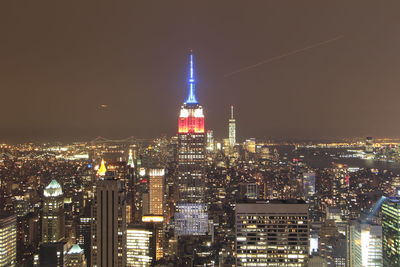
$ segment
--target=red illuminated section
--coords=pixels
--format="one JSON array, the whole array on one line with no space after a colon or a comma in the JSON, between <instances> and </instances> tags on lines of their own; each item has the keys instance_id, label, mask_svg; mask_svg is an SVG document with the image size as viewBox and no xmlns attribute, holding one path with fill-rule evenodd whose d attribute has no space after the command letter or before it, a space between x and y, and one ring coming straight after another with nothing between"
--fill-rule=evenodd
<instances>
[{"instance_id":1,"label":"red illuminated section","mask_svg":"<svg viewBox=\"0 0 400 267\"><path fill-rule=\"evenodd\" d=\"M178 120L178 132L181 133L203 133L205 132L204 123L204 117L195 117L189 116L191 117L180 117Z\"/></svg>"}]
</instances>

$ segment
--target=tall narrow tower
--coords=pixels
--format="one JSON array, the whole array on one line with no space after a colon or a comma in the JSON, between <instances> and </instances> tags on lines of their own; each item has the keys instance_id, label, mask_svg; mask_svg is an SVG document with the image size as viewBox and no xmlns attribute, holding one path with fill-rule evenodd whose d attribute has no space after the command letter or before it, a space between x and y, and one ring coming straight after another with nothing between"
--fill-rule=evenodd
<instances>
[{"instance_id":1,"label":"tall narrow tower","mask_svg":"<svg viewBox=\"0 0 400 267\"><path fill-rule=\"evenodd\" d=\"M190 66L188 84L188 98L181 108L178 123L178 174L179 184L178 189L180 202L197 203L204 203L204 174L205 152L205 133L203 107L199 105L195 95L195 84L193 60L193 55L190 53Z\"/></svg>"},{"instance_id":2,"label":"tall narrow tower","mask_svg":"<svg viewBox=\"0 0 400 267\"><path fill-rule=\"evenodd\" d=\"M61 186L56 180L52 180L48 186L44 190L43 212L42 223L42 243L59 242L63 240L65 231L64 214L64 198Z\"/></svg>"},{"instance_id":3,"label":"tall narrow tower","mask_svg":"<svg viewBox=\"0 0 400 267\"><path fill-rule=\"evenodd\" d=\"M235 146L236 142L236 120L234 118L233 110L233 106L231 106L231 116L229 120L229 143L231 148Z\"/></svg>"},{"instance_id":4,"label":"tall narrow tower","mask_svg":"<svg viewBox=\"0 0 400 267\"><path fill-rule=\"evenodd\" d=\"M204 221L198 218L206 218L206 205L204 204L205 192L205 175L204 171L205 163L205 147L206 141L203 109L196 99L193 54L191 53L189 57L190 61L188 84L188 98L181 108L178 123L178 178L177 182L178 196L179 200L176 206L175 220L176 226L176 233L179 235L200 235L205 232L206 225L204 225Z\"/></svg>"},{"instance_id":5,"label":"tall narrow tower","mask_svg":"<svg viewBox=\"0 0 400 267\"><path fill-rule=\"evenodd\" d=\"M92 258L93 266L102 267L122 267L126 266L126 198L123 183L119 180L107 176L103 179L98 181L97 183L94 207L92 211L94 219L92 222L92 246Z\"/></svg>"}]
</instances>

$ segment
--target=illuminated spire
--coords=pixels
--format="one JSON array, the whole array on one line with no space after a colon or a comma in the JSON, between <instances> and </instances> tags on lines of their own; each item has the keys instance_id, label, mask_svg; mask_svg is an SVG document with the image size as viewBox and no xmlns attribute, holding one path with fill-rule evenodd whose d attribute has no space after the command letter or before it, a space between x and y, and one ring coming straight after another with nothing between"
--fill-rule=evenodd
<instances>
[{"instance_id":1,"label":"illuminated spire","mask_svg":"<svg viewBox=\"0 0 400 267\"><path fill-rule=\"evenodd\" d=\"M132 149L129 149L129 155L127 165L131 167L132 169L134 166L134 165L132 153Z\"/></svg>"},{"instance_id":2,"label":"illuminated spire","mask_svg":"<svg viewBox=\"0 0 400 267\"><path fill-rule=\"evenodd\" d=\"M233 105L231 105L231 120L235 119L234 118L233 111Z\"/></svg>"},{"instance_id":3,"label":"illuminated spire","mask_svg":"<svg viewBox=\"0 0 400 267\"><path fill-rule=\"evenodd\" d=\"M193 58L193 54L191 50L190 55L190 67L189 71L188 88L188 97L186 101L186 103L191 104L196 104L198 103L195 95L195 86L194 71Z\"/></svg>"},{"instance_id":4,"label":"illuminated spire","mask_svg":"<svg viewBox=\"0 0 400 267\"><path fill-rule=\"evenodd\" d=\"M100 167L97 172L97 175L100 176L104 176L107 170L107 168L106 168L104 159L102 159Z\"/></svg>"}]
</instances>

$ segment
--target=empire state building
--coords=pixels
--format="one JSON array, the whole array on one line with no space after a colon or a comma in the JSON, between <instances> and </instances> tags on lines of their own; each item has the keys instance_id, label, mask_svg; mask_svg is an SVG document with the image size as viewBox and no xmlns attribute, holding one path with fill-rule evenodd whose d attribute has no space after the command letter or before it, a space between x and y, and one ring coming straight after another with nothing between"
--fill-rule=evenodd
<instances>
[{"instance_id":1,"label":"empire state building","mask_svg":"<svg viewBox=\"0 0 400 267\"><path fill-rule=\"evenodd\" d=\"M205 204L205 143L206 139L205 130L205 123L203 109L196 99L193 54L189 55L190 62L188 82L188 96L181 108L178 120L178 170L177 185L179 200L176 206L175 220L176 226L176 233L179 235L203 235L207 230L207 207Z\"/></svg>"}]
</instances>

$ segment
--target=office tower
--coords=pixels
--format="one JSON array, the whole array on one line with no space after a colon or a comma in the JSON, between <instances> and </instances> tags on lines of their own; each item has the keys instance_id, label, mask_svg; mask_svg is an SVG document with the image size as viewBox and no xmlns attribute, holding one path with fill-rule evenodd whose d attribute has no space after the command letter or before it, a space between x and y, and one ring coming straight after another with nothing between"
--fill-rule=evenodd
<instances>
[{"instance_id":1,"label":"office tower","mask_svg":"<svg viewBox=\"0 0 400 267\"><path fill-rule=\"evenodd\" d=\"M64 267L65 259L65 253L67 249L67 246L65 241L60 241L62 242L54 242L44 243L40 244L39 249L39 265L37 266L44 267Z\"/></svg>"},{"instance_id":2,"label":"office tower","mask_svg":"<svg viewBox=\"0 0 400 267\"><path fill-rule=\"evenodd\" d=\"M140 266L146 267L147 266L152 266L154 259L154 251L152 250L153 246L154 234L152 230L147 228L143 225L129 225L127 228L126 250L127 260L126 265L127 267Z\"/></svg>"},{"instance_id":3,"label":"office tower","mask_svg":"<svg viewBox=\"0 0 400 267\"><path fill-rule=\"evenodd\" d=\"M85 257L84 251L78 244L74 244L66 254L65 257L65 267L86 267L87 265Z\"/></svg>"},{"instance_id":4,"label":"office tower","mask_svg":"<svg viewBox=\"0 0 400 267\"><path fill-rule=\"evenodd\" d=\"M149 172L149 214L154 215L163 215L164 213L164 176L165 172L164 169L150 169Z\"/></svg>"},{"instance_id":5,"label":"office tower","mask_svg":"<svg viewBox=\"0 0 400 267\"><path fill-rule=\"evenodd\" d=\"M213 130L207 130L207 135L206 133L207 139L207 145L206 147L207 151L211 152L214 151L214 141Z\"/></svg>"},{"instance_id":6,"label":"office tower","mask_svg":"<svg viewBox=\"0 0 400 267\"><path fill-rule=\"evenodd\" d=\"M339 233L338 228L334 220L326 220L323 224L319 233L319 245L318 243L319 250L319 254L327 260L329 266L346 267L347 261L347 240L344 235Z\"/></svg>"},{"instance_id":7,"label":"office tower","mask_svg":"<svg viewBox=\"0 0 400 267\"><path fill-rule=\"evenodd\" d=\"M307 267L328 267L328 265L327 260L320 256L311 256L308 263Z\"/></svg>"},{"instance_id":8,"label":"office tower","mask_svg":"<svg viewBox=\"0 0 400 267\"><path fill-rule=\"evenodd\" d=\"M382 207L382 220L383 250L383 266L386 267L396 266L400 266L400 229L399 225L400 217L400 197L389 197L384 200Z\"/></svg>"},{"instance_id":9,"label":"office tower","mask_svg":"<svg viewBox=\"0 0 400 267\"><path fill-rule=\"evenodd\" d=\"M63 240L65 233L65 229L64 198L61 186L56 180L52 180L48 186L44 190L43 210L42 223L42 243L53 242L59 242Z\"/></svg>"},{"instance_id":10,"label":"office tower","mask_svg":"<svg viewBox=\"0 0 400 267\"><path fill-rule=\"evenodd\" d=\"M16 266L17 241L17 219L15 215L8 213L0 213L0 267L12 266Z\"/></svg>"},{"instance_id":11,"label":"office tower","mask_svg":"<svg viewBox=\"0 0 400 267\"><path fill-rule=\"evenodd\" d=\"M149 178L146 174L145 168L140 168L139 172L134 176L133 185L131 190L132 202L132 215L131 221L139 224L142 220L143 215L149 215Z\"/></svg>"},{"instance_id":12,"label":"office tower","mask_svg":"<svg viewBox=\"0 0 400 267\"><path fill-rule=\"evenodd\" d=\"M204 234L202 225L204 222L199 220L207 220L207 208L204 203L205 191L205 175L204 171L205 163L205 132L203 108L198 102L195 95L195 85L193 61L193 55L190 53L190 64L188 88L189 93L186 101L181 108L178 123L178 165L177 169L178 173L177 181L178 201L176 208L175 217L179 218L178 225L175 230L177 235L198 235ZM182 223L182 219L184 220L191 221L191 223ZM193 227L188 230L187 227ZM203 232L196 232L199 230Z\"/></svg>"},{"instance_id":13,"label":"office tower","mask_svg":"<svg viewBox=\"0 0 400 267\"><path fill-rule=\"evenodd\" d=\"M178 236L183 235L205 235L208 231L208 222L207 205L199 203L181 203L176 206L175 219L175 232Z\"/></svg>"},{"instance_id":14,"label":"office tower","mask_svg":"<svg viewBox=\"0 0 400 267\"><path fill-rule=\"evenodd\" d=\"M229 156L232 149L231 145L230 144L230 140L229 138L225 138L222 140L223 148L224 155Z\"/></svg>"},{"instance_id":15,"label":"office tower","mask_svg":"<svg viewBox=\"0 0 400 267\"><path fill-rule=\"evenodd\" d=\"M92 225L92 265L95 267L124 267L126 263L126 201L124 188L122 182L110 176L106 176L104 179L97 182L95 201L93 209L93 215L94 219Z\"/></svg>"},{"instance_id":16,"label":"office tower","mask_svg":"<svg viewBox=\"0 0 400 267\"><path fill-rule=\"evenodd\" d=\"M366 137L365 144L365 152L368 153L373 153L373 138L371 137Z\"/></svg>"},{"instance_id":17,"label":"office tower","mask_svg":"<svg viewBox=\"0 0 400 267\"><path fill-rule=\"evenodd\" d=\"M233 106L231 106L231 116L229 120L229 143L231 148L233 148L236 144L236 120L234 118L233 110Z\"/></svg>"},{"instance_id":18,"label":"office tower","mask_svg":"<svg viewBox=\"0 0 400 267\"><path fill-rule=\"evenodd\" d=\"M315 180L316 182L315 172L305 172L307 173L303 173L303 187L304 197L307 198L313 197L315 194Z\"/></svg>"},{"instance_id":19,"label":"office tower","mask_svg":"<svg viewBox=\"0 0 400 267\"><path fill-rule=\"evenodd\" d=\"M92 248L91 237L92 215L92 211L91 205L87 205L84 209L82 213L80 215L77 220L78 220L76 226L76 241L77 243L84 251L85 256L87 263L88 266L91 266L91 250Z\"/></svg>"},{"instance_id":20,"label":"office tower","mask_svg":"<svg viewBox=\"0 0 400 267\"><path fill-rule=\"evenodd\" d=\"M259 185L256 183L244 183L240 185L240 194L243 199L250 199L255 200L259 199Z\"/></svg>"},{"instance_id":21,"label":"office tower","mask_svg":"<svg viewBox=\"0 0 400 267\"><path fill-rule=\"evenodd\" d=\"M265 201L256 201L236 204L235 216L236 220L236 266L305 266L308 260L309 244L309 225L308 204L300 200L273 200L269 202Z\"/></svg>"},{"instance_id":22,"label":"office tower","mask_svg":"<svg viewBox=\"0 0 400 267\"><path fill-rule=\"evenodd\" d=\"M250 138L245 141L245 147L246 151L252 153L256 153L256 142L255 138Z\"/></svg>"},{"instance_id":23,"label":"office tower","mask_svg":"<svg viewBox=\"0 0 400 267\"><path fill-rule=\"evenodd\" d=\"M382 226L376 224L369 221L363 221L357 220L351 222L350 227L349 247L350 265L352 267L383 267L382 250Z\"/></svg>"}]
</instances>

